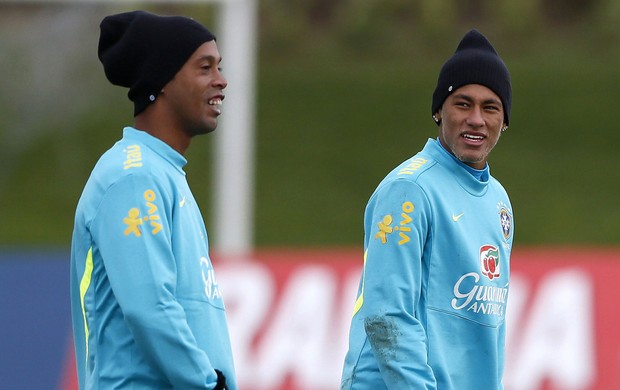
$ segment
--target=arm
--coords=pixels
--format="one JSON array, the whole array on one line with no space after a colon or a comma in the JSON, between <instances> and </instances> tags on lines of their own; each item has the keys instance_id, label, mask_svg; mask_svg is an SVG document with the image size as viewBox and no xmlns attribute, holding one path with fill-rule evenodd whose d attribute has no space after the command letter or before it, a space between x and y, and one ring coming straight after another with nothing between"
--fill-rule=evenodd
<instances>
[{"instance_id":1,"label":"arm","mask_svg":"<svg viewBox=\"0 0 620 390\"><path fill-rule=\"evenodd\" d=\"M415 184L408 181L397 180L386 184L378 190L369 203L365 217L365 245L366 255L363 284L363 303L355 315L363 317L365 331L385 383L389 389L435 389L436 385L434 375L427 361L426 333L418 313L425 274L422 257L430 225L429 203L421 189Z\"/></svg>"},{"instance_id":2,"label":"arm","mask_svg":"<svg viewBox=\"0 0 620 390\"><path fill-rule=\"evenodd\" d=\"M142 355L152 367L162 373L175 388L194 389L210 389L215 388L218 378L206 353L199 348L186 319L185 312L176 299L176 260L171 248L170 211L165 208L171 204L165 191L151 178L145 176L131 175L123 178L108 189L91 225L91 232L99 248L110 284L129 328Z\"/></svg>"}]
</instances>

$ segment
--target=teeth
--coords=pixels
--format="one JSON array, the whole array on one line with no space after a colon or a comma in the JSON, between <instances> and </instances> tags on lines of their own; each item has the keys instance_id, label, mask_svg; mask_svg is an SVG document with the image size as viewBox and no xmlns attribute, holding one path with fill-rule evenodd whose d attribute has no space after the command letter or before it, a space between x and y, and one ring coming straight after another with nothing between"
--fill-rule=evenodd
<instances>
[{"instance_id":1,"label":"teeth","mask_svg":"<svg viewBox=\"0 0 620 390\"><path fill-rule=\"evenodd\" d=\"M208 101L209 106L210 105L221 105L222 103L222 99L218 98L215 98Z\"/></svg>"},{"instance_id":2,"label":"teeth","mask_svg":"<svg viewBox=\"0 0 620 390\"><path fill-rule=\"evenodd\" d=\"M475 140L481 140L485 137L481 136L478 136L466 134L464 134L463 137L468 139Z\"/></svg>"}]
</instances>

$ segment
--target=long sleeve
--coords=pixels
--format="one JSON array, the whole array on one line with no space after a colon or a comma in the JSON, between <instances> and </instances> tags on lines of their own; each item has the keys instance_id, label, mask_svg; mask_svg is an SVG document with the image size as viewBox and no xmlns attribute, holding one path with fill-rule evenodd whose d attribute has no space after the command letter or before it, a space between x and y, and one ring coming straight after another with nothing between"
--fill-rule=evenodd
<instances>
[{"instance_id":1,"label":"long sleeve","mask_svg":"<svg viewBox=\"0 0 620 390\"><path fill-rule=\"evenodd\" d=\"M90 230L104 264L106 275L121 312L137 346L148 363L163 374L174 388L193 389L212 389L216 383L216 376L207 354L198 347L195 337L188 324L185 311L176 299L177 279L177 263L172 249L171 224L173 199L161 184L154 181L153 175L126 175L107 190L91 224Z\"/></svg>"},{"instance_id":2,"label":"long sleeve","mask_svg":"<svg viewBox=\"0 0 620 390\"><path fill-rule=\"evenodd\" d=\"M435 378L427 360L428 353L427 338L422 322L425 318L418 311L422 290L426 284L423 257L430 225L429 203L421 189L411 181L397 180L386 183L374 194L366 210L365 221L365 251L366 255L362 285L363 302L355 314L363 323L363 327L385 384L390 389L414 388L419 389L436 389Z\"/></svg>"}]
</instances>

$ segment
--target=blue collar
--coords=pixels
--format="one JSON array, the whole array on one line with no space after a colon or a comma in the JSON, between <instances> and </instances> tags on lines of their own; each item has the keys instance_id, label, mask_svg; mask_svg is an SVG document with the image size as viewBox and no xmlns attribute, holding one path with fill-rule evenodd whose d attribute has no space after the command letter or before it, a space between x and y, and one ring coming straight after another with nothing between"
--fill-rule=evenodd
<instances>
[{"instance_id":1,"label":"blue collar","mask_svg":"<svg viewBox=\"0 0 620 390\"><path fill-rule=\"evenodd\" d=\"M142 143L169 162L184 175L183 167L188 163L184 156L179 153L163 141L151 135L144 131L128 126L123 129L123 138L138 141Z\"/></svg>"},{"instance_id":2,"label":"blue collar","mask_svg":"<svg viewBox=\"0 0 620 390\"><path fill-rule=\"evenodd\" d=\"M423 150L424 153L428 153L435 161L449 171L454 175L454 180L464 189L473 196L484 196L489 188L490 178L490 170L488 166L483 171L475 170L473 171L483 172L480 179L472 173L472 168L461 162L441 146L440 142L436 139L430 138L427 142Z\"/></svg>"}]
</instances>

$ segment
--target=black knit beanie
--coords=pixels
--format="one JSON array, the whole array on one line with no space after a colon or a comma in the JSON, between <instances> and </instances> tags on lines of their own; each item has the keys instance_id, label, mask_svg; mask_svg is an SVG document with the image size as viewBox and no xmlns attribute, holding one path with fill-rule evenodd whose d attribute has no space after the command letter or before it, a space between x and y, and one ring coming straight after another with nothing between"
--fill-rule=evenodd
<instances>
[{"instance_id":1,"label":"black knit beanie","mask_svg":"<svg viewBox=\"0 0 620 390\"><path fill-rule=\"evenodd\" d=\"M510 74L504 63L486 37L473 28L463 38L459 44L453 56L446 61L439 74L437 86L433 94L432 107L432 115L436 113L449 95L462 86L469 84L479 84L487 87L497 94L503 103L505 125L509 124L512 95Z\"/></svg>"},{"instance_id":2,"label":"black knit beanie","mask_svg":"<svg viewBox=\"0 0 620 390\"><path fill-rule=\"evenodd\" d=\"M162 89L175 75L196 50L204 43L215 39L214 35L204 26L192 19L180 16L161 16L143 11L134 11L107 16L103 19L100 25L101 32L98 49L98 55L103 65L106 76L112 84L129 88L128 97L134 104L134 117L141 112L156 99Z\"/></svg>"}]
</instances>

